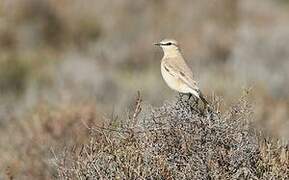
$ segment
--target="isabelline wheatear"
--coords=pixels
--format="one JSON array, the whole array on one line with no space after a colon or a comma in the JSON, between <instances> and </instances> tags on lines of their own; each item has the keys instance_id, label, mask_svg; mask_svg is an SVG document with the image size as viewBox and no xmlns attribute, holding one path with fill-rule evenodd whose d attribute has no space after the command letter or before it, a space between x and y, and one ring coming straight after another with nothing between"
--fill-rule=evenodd
<instances>
[{"instance_id":1,"label":"isabelline wheatear","mask_svg":"<svg viewBox=\"0 0 289 180\"><path fill-rule=\"evenodd\" d=\"M164 54L162 59L161 62L161 72L162 76L166 83L170 88L183 94L188 94L190 99L192 95L202 100L206 107L207 105L208 107L208 103L201 92L196 82L193 78L193 74L191 70L188 66L181 53L179 49L177 41L170 39L165 39L158 43L155 43L155 45L160 46L163 50Z\"/></svg>"}]
</instances>

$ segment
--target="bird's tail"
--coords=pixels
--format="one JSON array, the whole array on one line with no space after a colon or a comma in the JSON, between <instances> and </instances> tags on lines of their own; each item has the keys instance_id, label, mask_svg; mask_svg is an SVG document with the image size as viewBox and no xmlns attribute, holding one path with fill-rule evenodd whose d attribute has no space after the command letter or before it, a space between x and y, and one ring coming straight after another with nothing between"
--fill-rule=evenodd
<instances>
[{"instance_id":1,"label":"bird's tail","mask_svg":"<svg viewBox=\"0 0 289 180\"><path fill-rule=\"evenodd\" d=\"M203 102L205 106L209 107L209 103L208 102L205 98L201 91L199 91L199 96L202 101Z\"/></svg>"}]
</instances>

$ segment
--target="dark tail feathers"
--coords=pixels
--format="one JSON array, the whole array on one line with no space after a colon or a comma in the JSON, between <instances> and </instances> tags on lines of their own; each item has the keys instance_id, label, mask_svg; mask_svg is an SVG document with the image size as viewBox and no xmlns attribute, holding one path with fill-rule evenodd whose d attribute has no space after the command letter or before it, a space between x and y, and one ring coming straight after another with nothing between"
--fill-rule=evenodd
<instances>
[{"instance_id":1,"label":"dark tail feathers","mask_svg":"<svg viewBox=\"0 0 289 180\"><path fill-rule=\"evenodd\" d=\"M209 104L207 100L205 98L201 91L199 91L199 96L202 101L205 105L205 106L209 106Z\"/></svg>"}]
</instances>

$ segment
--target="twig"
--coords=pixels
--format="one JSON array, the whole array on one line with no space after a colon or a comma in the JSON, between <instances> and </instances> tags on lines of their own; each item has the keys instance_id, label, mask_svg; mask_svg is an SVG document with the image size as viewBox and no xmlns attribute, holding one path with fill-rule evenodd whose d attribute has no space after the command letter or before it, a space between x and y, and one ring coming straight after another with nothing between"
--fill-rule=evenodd
<instances>
[{"instance_id":1,"label":"twig","mask_svg":"<svg viewBox=\"0 0 289 180\"><path fill-rule=\"evenodd\" d=\"M138 118L137 118L142 109L141 104L142 100L140 95L140 91L137 92L137 96L136 103L134 113L132 119L133 127L135 127L137 123Z\"/></svg>"}]
</instances>

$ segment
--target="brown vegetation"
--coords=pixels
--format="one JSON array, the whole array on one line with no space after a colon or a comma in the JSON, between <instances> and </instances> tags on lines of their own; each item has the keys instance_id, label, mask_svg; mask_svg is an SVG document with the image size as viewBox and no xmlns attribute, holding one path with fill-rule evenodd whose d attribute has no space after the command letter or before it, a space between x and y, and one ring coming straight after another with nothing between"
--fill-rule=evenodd
<instances>
[{"instance_id":1,"label":"brown vegetation","mask_svg":"<svg viewBox=\"0 0 289 180\"><path fill-rule=\"evenodd\" d=\"M192 102L179 98L176 102L168 103L158 108L147 108L147 111L138 116L134 116L120 123L111 121L102 126L93 126L89 128L91 131L90 142L66 152L57 160L59 176L63 179L180 179L285 179L289 178L289 151L288 146L280 146L272 141L262 140L250 126L251 120L251 108L244 97L226 112L219 112L218 107L220 105L218 101L213 102L212 110L205 111ZM140 107L138 103L134 114L138 114ZM114 124L118 124L117 128Z\"/></svg>"},{"instance_id":2,"label":"brown vegetation","mask_svg":"<svg viewBox=\"0 0 289 180\"><path fill-rule=\"evenodd\" d=\"M69 177L78 172L94 170L76 167L74 163L79 162L81 166L90 161L86 156L78 157L79 147L96 146L101 152L105 146L108 151L131 160L127 165L114 158L112 164L130 168L124 176L137 174L130 170L131 162L147 170L146 162L156 168L155 175L160 172L169 177L184 176L178 168L191 169L185 161L200 163L200 168L208 167L208 162L202 164L196 156L189 155L187 159L171 160L168 152L154 149L161 161L156 161L154 154L147 156L145 153L152 149L142 144L152 145L151 140L139 139L143 137L158 138L165 136L169 139L156 143L165 147L170 145L174 146L177 139L195 142L187 145L195 150L199 142L192 137L215 138L208 135L199 134L214 130L208 124L216 125L223 131L230 137L235 136L237 132L232 132L232 127L240 125L239 130L247 132L245 125L249 120L250 134L241 136L245 138L232 148L232 141L226 142L233 153L237 151L254 158L242 157L245 163L243 170L236 162L238 173L230 169L221 169L229 166L233 157L222 152L227 150L212 142L211 146L219 149L214 156L208 176L215 177L219 174L225 177L237 176L248 171L248 176L266 179L288 174L288 158L287 144L289 136L289 96L288 31L289 5L287 0L265 0L261 3L257 0L195 0L191 1L159 0L82 0L1 0L0 5L0 178L31 179L53 179L66 170ZM159 71L161 52L151 44L164 38L173 38L179 41L185 57L206 96L220 96L224 99L214 122L202 119L210 114L191 113L195 117L187 117L191 110L184 106L184 112L174 108L181 106L181 102L174 104L175 93L165 86ZM148 120L159 113L169 116L167 119L155 118L166 126L178 125L176 129L151 133L137 133L134 138L130 137L131 133L109 131L95 126L101 124L110 129L146 129L149 125L156 128L160 125ZM238 112L231 112L234 103L247 86L252 90L248 98L253 105L250 110L242 106L247 112L241 112L241 117L252 111L252 116L244 121L231 122L228 118ZM132 96L138 88L142 93L146 104L136 123L136 127L127 127L128 122L126 112L132 103ZM65 148L68 148L64 154L74 160L69 163L55 166L55 155L61 163L65 158L59 156ZM103 141L106 135L120 152L113 151L108 143L104 142L103 147L93 142ZM171 152L181 156L190 152L182 147L178 146ZM246 143L256 154L247 153L239 143ZM132 149L139 153L135 156L144 162L135 162L131 154ZM215 156L225 157L219 169L215 168L219 165ZM210 152L200 149L198 156L202 157ZM173 121L176 114L181 115L185 115L177 118L179 123ZM139 152L134 145L139 145L144 152ZM186 165L182 167L176 165L178 160ZM191 131L203 128L190 137ZM96 128L92 132L85 125ZM75 146L73 152L68 147ZM251 160L255 162L257 158L257 163L250 164ZM200 175L199 171L191 176ZM89 138L94 139L90 145ZM207 141L204 147L211 144ZM97 159L104 162L108 159ZM172 102L164 105L164 101ZM108 175L101 171L102 176ZM183 121L186 116L188 121ZM109 119L113 122L110 126ZM91 153L93 157L97 154Z\"/></svg>"}]
</instances>

